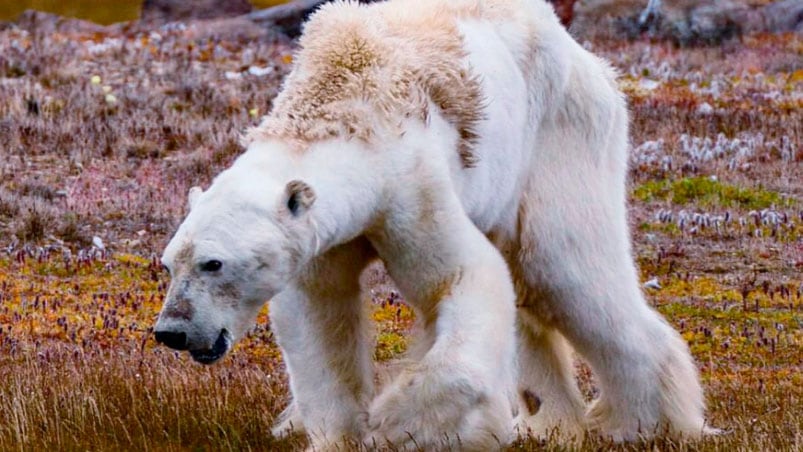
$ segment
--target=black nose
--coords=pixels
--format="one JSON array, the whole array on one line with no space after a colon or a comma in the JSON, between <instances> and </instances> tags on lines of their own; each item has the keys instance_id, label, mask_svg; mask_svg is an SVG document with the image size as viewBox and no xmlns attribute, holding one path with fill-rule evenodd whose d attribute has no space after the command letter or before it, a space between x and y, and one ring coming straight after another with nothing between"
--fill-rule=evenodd
<instances>
[{"instance_id":1,"label":"black nose","mask_svg":"<svg viewBox=\"0 0 803 452\"><path fill-rule=\"evenodd\" d=\"M157 341L173 349L180 350L187 350L187 337L185 333L181 332L158 331L154 333Z\"/></svg>"}]
</instances>

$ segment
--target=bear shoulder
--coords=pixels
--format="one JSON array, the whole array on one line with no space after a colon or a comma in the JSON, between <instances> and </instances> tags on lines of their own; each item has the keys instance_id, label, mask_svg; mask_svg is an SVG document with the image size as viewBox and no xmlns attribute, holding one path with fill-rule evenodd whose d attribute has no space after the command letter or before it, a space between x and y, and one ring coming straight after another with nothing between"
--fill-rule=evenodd
<instances>
[{"instance_id":1,"label":"bear shoulder","mask_svg":"<svg viewBox=\"0 0 803 452\"><path fill-rule=\"evenodd\" d=\"M465 167L474 164L472 149L478 139L474 128L482 118L485 102L480 79L466 63L466 53L459 27L460 19L492 19L491 12L500 12L489 5L512 5L518 0L501 0L486 2L470 0L420 2L411 0L366 5L349 2L334 2L325 5L311 17L300 40L299 50L294 57L294 66L271 110L260 125L247 132L244 144L269 138L277 138L296 143L301 150L309 143L337 137L354 138L370 142L382 131L402 133L399 128L404 118L417 118L426 123L433 107L456 129L460 138L458 151Z\"/></svg>"}]
</instances>

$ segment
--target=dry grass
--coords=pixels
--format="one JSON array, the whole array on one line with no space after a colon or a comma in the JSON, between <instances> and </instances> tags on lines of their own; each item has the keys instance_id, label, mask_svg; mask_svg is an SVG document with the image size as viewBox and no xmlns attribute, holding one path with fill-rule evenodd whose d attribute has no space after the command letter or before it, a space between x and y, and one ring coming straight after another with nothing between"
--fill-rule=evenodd
<instances>
[{"instance_id":1,"label":"dry grass","mask_svg":"<svg viewBox=\"0 0 803 452\"><path fill-rule=\"evenodd\" d=\"M4 450L151 450L184 450L210 447L234 450L258 449L273 450L277 445L266 432L275 413L279 409L285 389L280 371L270 373L272 362L256 363L239 356L225 366L205 368L190 365L187 360L163 350L144 351L134 341L119 341L113 348L84 348L63 344L45 344L26 350L19 350L0 369L3 384L0 401L5 408L0 415L0 443ZM283 442L282 447L290 449L293 443Z\"/></svg>"},{"instance_id":2,"label":"dry grass","mask_svg":"<svg viewBox=\"0 0 803 452\"><path fill-rule=\"evenodd\" d=\"M232 449L289 450L304 446L301 438L279 441L270 438L269 425L286 401L286 383L280 357L263 313L253 333L221 364L205 368L154 344L149 333L168 281L155 260L183 213L187 188L206 183L238 153L237 135L267 110L290 61L291 50L277 43L198 38L191 28L121 29L112 33L41 33L11 28L0 31L0 133L3 139L0 167L0 407L0 450ZM590 450L800 450L803 446L803 195L803 97L803 42L798 35L752 37L716 48L682 49L651 42L597 42L591 47L611 59L621 71L633 114L632 195L631 221L643 280L656 278L661 289L648 289L648 298L683 333L699 363L707 391L710 422L728 433L697 443L660 440L617 447L592 436L581 447ZM377 360L384 361L403 353L411 316L380 270L365 277L378 326ZM554 444L522 439L511 450L558 450ZM587 370L580 368L588 397L596 393ZM94 236L104 241L104 251L91 245Z\"/></svg>"}]
</instances>

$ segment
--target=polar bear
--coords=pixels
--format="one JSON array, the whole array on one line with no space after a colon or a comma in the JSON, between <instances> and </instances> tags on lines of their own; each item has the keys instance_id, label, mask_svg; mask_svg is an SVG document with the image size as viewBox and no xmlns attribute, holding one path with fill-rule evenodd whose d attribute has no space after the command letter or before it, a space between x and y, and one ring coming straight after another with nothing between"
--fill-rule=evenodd
<instances>
[{"instance_id":1,"label":"polar bear","mask_svg":"<svg viewBox=\"0 0 803 452\"><path fill-rule=\"evenodd\" d=\"M163 262L173 278L155 329L157 341L189 353L202 364L217 361L251 327L261 306L270 299L271 324L286 363L293 398L273 432L306 431L314 448L328 448L344 438L395 447L489 449L505 444L518 432L578 439L588 428L620 441L664 433L694 438L705 432L703 395L693 359L680 335L647 304L641 292L629 244L625 187L629 117L612 68L573 41L546 2L539 0L392 0L368 5L338 1L322 6L306 24L294 65L269 115L245 136L246 151L204 191L190 192L190 212L164 251ZM382 390L375 388L369 320L360 293L359 274L374 259L380 259L417 315L420 330L402 372ZM590 362L602 391L587 410L573 376L572 349Z\"/></svg>"}]
</instances>

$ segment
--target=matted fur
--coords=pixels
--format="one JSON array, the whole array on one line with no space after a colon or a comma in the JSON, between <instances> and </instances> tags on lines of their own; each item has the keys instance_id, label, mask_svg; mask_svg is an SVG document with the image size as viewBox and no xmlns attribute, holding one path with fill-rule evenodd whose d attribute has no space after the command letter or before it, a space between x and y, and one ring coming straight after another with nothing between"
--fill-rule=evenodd
<instances>
[{"instance_id":1,"label":"matted fur","mask_svg":"<svg viewBox=\"0 0 803 452\"><path fill-rule=\"evenodd\" d=\"M271 137L305 143L337 137L355 138L368 141L375 137L375 122L380 119L388 122L385 127L401 129L400 124L405 118L416 117L426 121L432 104L456 128L460 136L458 151L464 166L469 167L477 163L472 150L477 138L474 128L483 115L483 97L478 79L464 63L465 54L454 14L408 15L409 8L422 8L420 2L413 5L403 1L385 3L359 8L357 2L333 2L322 7L306 24L295 65L272 109L259 126L246 133L245 144ZM455 6L434 5L442 9L453 9L468 17L478 15L476 3L455 2ZM415 36L404 31L411 29L420 30Z\"/></svg>"}]
</instances>

